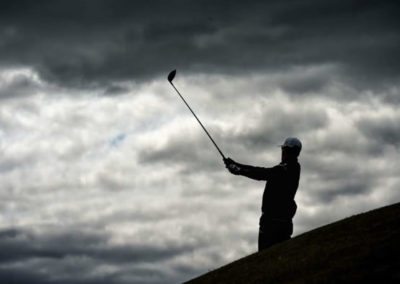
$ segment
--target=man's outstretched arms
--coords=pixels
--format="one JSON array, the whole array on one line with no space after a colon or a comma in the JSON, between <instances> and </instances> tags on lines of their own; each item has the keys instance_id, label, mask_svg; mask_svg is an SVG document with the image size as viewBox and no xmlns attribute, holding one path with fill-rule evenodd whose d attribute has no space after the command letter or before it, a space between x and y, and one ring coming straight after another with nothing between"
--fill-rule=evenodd
<instances>
[{"instance_id":1,"label":"man's outstretched arms","mask_svg":"<svg viewBox=\"0 0 400 284\"><path fill-rule=\"evenodd\" d=\"M253 166L241 164L234 161L233 159L229 158L225 158L224 161L226 167L229 171L231 173L235 175L242 175L252 179L259 180L268 180L270 176L272 173L272 168L255 167Z\"/></svg>"}]
</instances>

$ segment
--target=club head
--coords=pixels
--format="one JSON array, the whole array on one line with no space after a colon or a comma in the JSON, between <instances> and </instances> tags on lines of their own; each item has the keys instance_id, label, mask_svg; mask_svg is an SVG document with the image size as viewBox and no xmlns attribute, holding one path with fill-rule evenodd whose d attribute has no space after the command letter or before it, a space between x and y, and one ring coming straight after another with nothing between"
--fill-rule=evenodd
<instances>
[{"instance_id":1,"label":"club head","mask_svg":"<svg viewBox=\"0 0 400 284\"><path fill-rule=\"evenodd\" d=\"M168 76L168 81L171 83L174 78L176 74L176 70L174 70L170 72Z\"/></svg>"}]
</instances>

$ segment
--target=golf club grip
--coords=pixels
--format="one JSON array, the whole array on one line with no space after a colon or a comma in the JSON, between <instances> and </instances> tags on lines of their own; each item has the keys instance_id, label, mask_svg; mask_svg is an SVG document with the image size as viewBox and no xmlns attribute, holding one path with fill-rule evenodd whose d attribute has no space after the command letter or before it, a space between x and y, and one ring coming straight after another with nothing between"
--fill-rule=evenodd
<instances>
[{"instance_id":1,"label":"golf club grip","mask_svg":"<svg viewBox=\"0 0 400 284\"><path fill-rule=\"evenodd\" d=\"M183 97L178 90L170 80L170 83L178 94L182 100L191 112L203 129L207 135L218 151L222 157L224 159L226 158L216 143L208 132L207 130L194 112L186 101Z\"/></svg>"}]
</instances>

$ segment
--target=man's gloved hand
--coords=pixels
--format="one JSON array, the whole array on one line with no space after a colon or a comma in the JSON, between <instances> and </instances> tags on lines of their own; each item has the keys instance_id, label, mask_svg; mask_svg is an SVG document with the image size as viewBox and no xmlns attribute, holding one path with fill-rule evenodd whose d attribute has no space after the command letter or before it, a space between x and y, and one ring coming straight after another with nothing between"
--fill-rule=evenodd
<instances>
[{"instance_id":1,"label":"man's gloved hand","mask_svg":"<svg viewBox=\"0 0 400 284\"><path fill-rule=\"evenodd\" d=\"M226 158L222 161L224 161L226 167L229 171L231 173L235 175L239 175L241 171L241 168L238 163L236 163L233 159L229 158Z\"/></svg>"}]
</instances>

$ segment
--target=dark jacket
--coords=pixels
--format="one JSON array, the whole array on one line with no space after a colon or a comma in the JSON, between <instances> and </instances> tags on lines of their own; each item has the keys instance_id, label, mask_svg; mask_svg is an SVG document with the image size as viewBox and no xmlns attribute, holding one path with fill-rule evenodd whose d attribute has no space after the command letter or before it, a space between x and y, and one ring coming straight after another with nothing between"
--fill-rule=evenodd
<instances>
[{"instance_id":1,"label":"dark jacket","mask_svg":"<svg viewBox=\"0 0 400 284\"><path fill-rule=\"evenodd\" d=\"M240 168L240 174L256 180L263 180L267 181L263 195L262 208L263 218L282 220L291 220L294 216L296 212L297 206L294 199L298 188L301 168L299 163L295 160L287 163L281 163L271 168L255 167L247 165L237 164Z\"/></svg>"}]
</instances>

